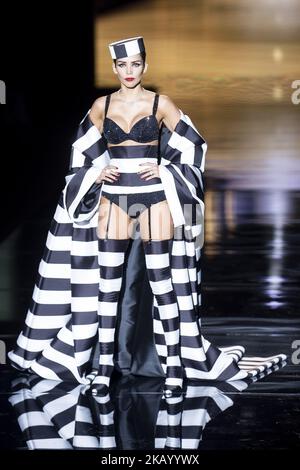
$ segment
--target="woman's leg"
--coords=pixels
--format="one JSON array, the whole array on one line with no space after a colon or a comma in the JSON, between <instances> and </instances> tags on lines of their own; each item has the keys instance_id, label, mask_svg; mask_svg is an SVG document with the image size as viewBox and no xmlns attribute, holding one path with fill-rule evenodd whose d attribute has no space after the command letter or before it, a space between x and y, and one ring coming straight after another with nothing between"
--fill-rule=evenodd
<instances>
[{"instance_id":1,"label":"woman's leg","mask_svg":"<svg viewBox=\"0 0 300 470\"><path fill-rule=\"evenodd\" d=\"M174 229L172 219L167 201L163 201L154 204L148 209L142 212L140 216L141 235L143 242L147 270L151 288L157 304L161 322L162 322L167 350L167 366L165 386L165 394L169 395L182 389L183 371L180 356L180 325L179 310L175 293L173 288L171 272L171 251L174 235Z\"/></svg>"},{"instance_id":2,"label":"woman's leg","mask_svg":"<svg viewBox=\"0 0 300 470\"><path fill-rule=\"evenodd\" d=\"M121 289L125 256L130 239L132 222L130 218L121 208L102 196L100 203L99 215L97 231L99 248L99 263L100 275L98 316L99 352L99 365L97 373L92 382L92 392L95 394L106 393L114 367L113 356L114 358L115 334L119 294Z\"/></svg>"}]
</instances>

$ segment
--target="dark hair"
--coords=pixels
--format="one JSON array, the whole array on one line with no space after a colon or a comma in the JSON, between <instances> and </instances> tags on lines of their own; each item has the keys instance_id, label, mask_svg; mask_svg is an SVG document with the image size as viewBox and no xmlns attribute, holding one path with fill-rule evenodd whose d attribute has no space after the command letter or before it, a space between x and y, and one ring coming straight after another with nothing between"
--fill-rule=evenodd
<instances>
[{"instance_id":1,"label":"dark hair","mask_svg":"<svg viewBox=\"0 0 300 470\"><path fill-rule=\"evenodd\" d=\"M146 58L146 53L147 52L143 51L141 52L140 53L140 54L142 58L144 64L145 66ZM116 65L116 60L118 59L113 59L114 64Z\"/></svg>"}]
</instances>

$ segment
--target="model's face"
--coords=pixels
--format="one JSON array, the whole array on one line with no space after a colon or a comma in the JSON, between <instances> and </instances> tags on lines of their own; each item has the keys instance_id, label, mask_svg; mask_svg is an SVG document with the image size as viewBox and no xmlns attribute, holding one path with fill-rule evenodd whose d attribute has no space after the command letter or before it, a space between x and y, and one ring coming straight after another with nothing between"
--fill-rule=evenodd
<instances>
[{"instance_id":1,"label":"model's face","mask_svg":"<svg viewBox=\"0 0 300 470\"><path fill-rule=\"evenodd\" d=\"M116 66L113 62L113 70L117 75L121 83L127 87L131 88L137 85L141 80L142 75L146 72L148 64L144 64L140 54L128 57L120 58L116 60ZM126 80L126 78L134 78L130 81Z\"/></svg>"}]
</instances>

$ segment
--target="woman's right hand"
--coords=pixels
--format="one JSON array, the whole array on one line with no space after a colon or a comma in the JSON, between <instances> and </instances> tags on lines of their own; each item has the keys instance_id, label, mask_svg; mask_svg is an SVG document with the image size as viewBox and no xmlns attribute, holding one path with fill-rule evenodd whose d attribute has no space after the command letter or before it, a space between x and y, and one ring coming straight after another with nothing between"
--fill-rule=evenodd
<instances>
[{"instance_id":1,"label":"woman's right hand","mask_svg":"<svg viewBox=\"0 0 300 470\"><path fill-rule=\"evenodd\" d=\"M97 182L98 184L104 181L114 182L114 181L118 180L120 173L116 170L119 168L113 165L107 165L106 168L105 166L96 180L96 184Z\"/></svg>"}]
</instances>

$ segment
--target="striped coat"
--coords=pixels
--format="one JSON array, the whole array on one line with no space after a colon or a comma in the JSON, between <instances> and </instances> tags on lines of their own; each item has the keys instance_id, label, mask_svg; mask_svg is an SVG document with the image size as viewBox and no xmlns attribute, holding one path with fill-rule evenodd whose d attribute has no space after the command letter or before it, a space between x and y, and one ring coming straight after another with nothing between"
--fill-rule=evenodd
<instances>
[{"instance_id":1,"label":"striped coat","mask_svg":"<svg viewBox=\"0 0 300 470\"><path fill-rule=\"evenodd\" d=\"M99 273L97 227L99 205L103 183L96 183L96 179L110 160L105 138L91 122L88 112L80 123L75 141L72 146L69 169L48 234L24 328L18 337L15 349L8 354L13 367L32 372L46 379L76 382L83 384L90 384L92 365L97 363L97 348ZM173 237L171 259L172 281L177 298L180 315L181 355L187 378L228 381L252 376L285 359L284 355L273 356L267 359L242 357L245 349L241 346L219 349L202 336L200 315L201 297L201 250L204 238L204 216L203 175L207 145L188 116L180 110L180 118L173 132L162 126L159 143L160 163L159 169L161 179L174 223L175 230L183 228L184 237ZM125 287L119 303L119 329L115 340L118 368L140 375L153 376L165 376L167 349L156 303L150 290L145 271L145 262L142 255L140 238L135 238L128 253L127 270L124 280ZM147 294L148 302L141 302L140 296L143 291Z\"/></svg>"}]
</instances>

